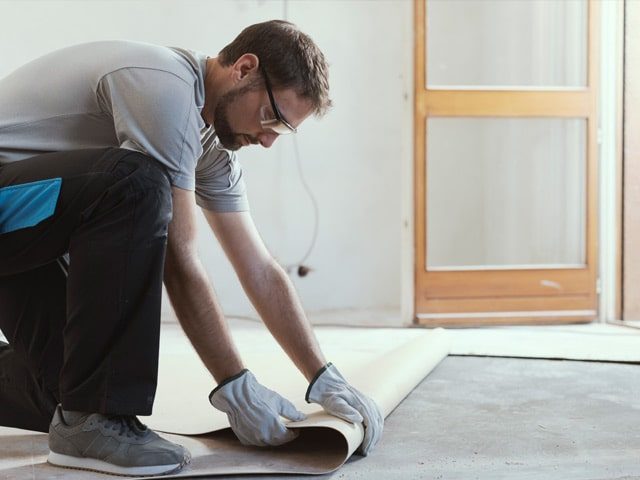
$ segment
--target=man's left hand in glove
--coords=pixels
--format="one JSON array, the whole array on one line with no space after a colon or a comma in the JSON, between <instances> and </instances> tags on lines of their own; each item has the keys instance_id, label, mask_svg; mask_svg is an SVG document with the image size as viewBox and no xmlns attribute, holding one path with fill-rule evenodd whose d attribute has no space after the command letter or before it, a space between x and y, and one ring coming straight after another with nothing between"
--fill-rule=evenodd
<instances>
[{"instance_id":1,"label":"man's left hand in glove","mask_svg":"<svg viewBox=\"0 0 640 480\"><path fill-rule=\"evenodd\" d=\"M275 392L261 385L249 370L244 369L239 374L227 379L215 388L209 396L210 403L216 408L226 413L232 429L242 444L258 446L276 446L289 442L298 436L298 432L287 428L280 417L284 417L294 421L303 421L307 416L296 409L292 403Z\"/></svg>"}]
</instances>

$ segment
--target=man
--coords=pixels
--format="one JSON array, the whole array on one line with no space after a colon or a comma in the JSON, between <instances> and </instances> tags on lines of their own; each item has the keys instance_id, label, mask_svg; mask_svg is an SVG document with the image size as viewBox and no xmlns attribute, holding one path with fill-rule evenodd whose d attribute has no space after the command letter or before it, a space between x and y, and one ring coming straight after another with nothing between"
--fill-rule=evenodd
<instances>
[{"instance_id":1,"label":"man","mask_svg":"<svg viewBox=\"0 0 640 480\"><path fill-rule=\"evenodd\" d=\"M227 413L231 426L242 443L249 445L279 445L295 438L280 417L296 420L305 418L289 401L262 386L243 365L230 336L219 305L196 251L196 204L202 207L208 222L234 266L243 287L273 335L310 383L306 398L346 421L365 424L365 438L360 451L366 455L382 435L383 419L374 402L350 386L322 354L287 275L266 250L248 212L242 173L233 151L253 143L269 148L279 135L293 133L310 114L321 115L329 108L327 63L317 46L290 22L270 21L248 27L214 59L182 49L127 42L99 42L66 48L37 59L0 80L0 328L9 341L0 348L0 424L49 432L50 464L130 475L159 475L180 469L190 459L187 451L150 431L134 416L151 414L156 385L162 277L181 325L218 384L209 397L213 406Z\"/></svg>"}]
</instances>

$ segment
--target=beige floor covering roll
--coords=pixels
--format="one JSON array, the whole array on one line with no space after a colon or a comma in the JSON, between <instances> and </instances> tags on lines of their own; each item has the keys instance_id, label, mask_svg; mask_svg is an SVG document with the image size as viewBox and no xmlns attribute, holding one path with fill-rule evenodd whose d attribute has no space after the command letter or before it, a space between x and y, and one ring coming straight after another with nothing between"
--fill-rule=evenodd
<instances>
[{"instance_id":1,"label":"beige floor covering roll","mask_svg":"<svg viewBox=\"0 0 640 480\"><path fill-rule=\"evenodd\" d=\"M175 476L161 478L196 477L235 474L322 474L336 470L352 455L362 441L362 428L324 414L319 406L305 403L304 399L307 383L262 326L244 322L234 325L233 334L246 364L263 384L287 397L310 417L306 421L288 424L300 432L299 438L289 444L275 448L250 448L241 445L230 430L225 416L210 406L206 397L215 384L178 328L174 326L163 326L158 390L153 416L141 419L153 428L170 433L167 437L188 447L193 455L193 461ZM442 330L386 329L359 329L324 327L315 330L328 360L332 361L354 385L374 398L387 417L402 400L449 352L450 342L447 333ZM46 464L46 435L26 435L14 430L11 434L0 435L0 479L73 479L115 478L101 474L56 468Z\"/></svg>"}]
</instances>

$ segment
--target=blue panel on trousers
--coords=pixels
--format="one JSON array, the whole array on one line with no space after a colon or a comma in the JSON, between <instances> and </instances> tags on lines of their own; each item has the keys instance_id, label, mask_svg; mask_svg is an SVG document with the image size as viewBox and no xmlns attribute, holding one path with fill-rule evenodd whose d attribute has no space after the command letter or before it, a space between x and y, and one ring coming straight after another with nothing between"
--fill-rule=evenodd
<instances>
[{"instance_id":1,"label":"blue panel on trousers","mask_svg":"<svg viewBox=\"0 0 640 480\"><path fill-rule=\"evenodd\" d=\"M58 178L44 180L0 188L0 234L6 233L33 226L52 216L55 210L60 191L62 179Z\"/></svg>"}]
</instances>

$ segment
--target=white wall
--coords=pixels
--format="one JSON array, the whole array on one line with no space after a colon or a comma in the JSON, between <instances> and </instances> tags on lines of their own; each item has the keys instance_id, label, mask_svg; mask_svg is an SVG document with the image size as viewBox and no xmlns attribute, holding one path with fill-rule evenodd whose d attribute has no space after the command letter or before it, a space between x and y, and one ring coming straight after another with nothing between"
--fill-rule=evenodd
<instances>
[{"instance_id":1,"label":"white wall","mask_svg":"<svg viewBox=\"0 0 640 480\"><path fill-rule=\"evenodd\" d=\"M267 19L287 17L315 39L331 63L331 87L335 107L325 119L307 121L297 138L306 177L317 197L320 209L320 226L317 244L307 263L315 270L305 279L293 278L308 312L344 309L389 309L400 312L402 264L408 265L401 241L410 221L406 171L412 157L412 75L413 33L411 0L168 0L113 1L13 0L0 2L0 77L22 64L46 52L72 44L100 39L129 39L196 49L214 55L246 25ZM254 218L269 248L282 264L297 262L307 249L313 228L311 203L303 190L296 169L291 138L281 138L270 151L255 147L240 154L245 169ZM231 314L251 314L250 307L220 249L201 218L200 241L202 257L226 311ZM401 324L399 314L393 321Z\"/></svg>"}]
</instances>

